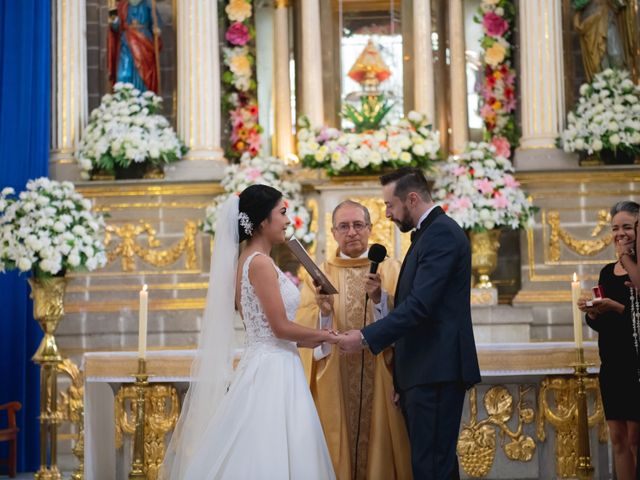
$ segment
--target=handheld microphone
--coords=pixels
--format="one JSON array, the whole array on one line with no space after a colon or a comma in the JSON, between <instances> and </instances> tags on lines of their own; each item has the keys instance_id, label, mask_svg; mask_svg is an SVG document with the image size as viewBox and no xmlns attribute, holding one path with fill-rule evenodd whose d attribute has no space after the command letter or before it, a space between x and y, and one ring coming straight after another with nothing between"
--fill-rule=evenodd
<instances>
[{"instance_id":1,"label":"handheld microphone","mask_svg":"<svg viewBox=\"0 0 640 480\"><path fill-rule=\"evenodd\" d=\"M376 243L371 245L368 252L368 258L371 262L370 273L375 274L377 271L379 264L384 261L387 255L387 250L385 246Z\"/></svg>"}]
</instances>

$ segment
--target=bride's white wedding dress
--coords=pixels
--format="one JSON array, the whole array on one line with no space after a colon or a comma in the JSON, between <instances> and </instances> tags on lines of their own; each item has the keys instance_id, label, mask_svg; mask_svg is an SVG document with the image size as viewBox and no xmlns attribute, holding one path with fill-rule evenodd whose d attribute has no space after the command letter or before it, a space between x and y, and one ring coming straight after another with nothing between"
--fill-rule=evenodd
<instances>
[{"instance_id":1,"label":"bride's white wedding dress","mask_svg":"<svg viewBox=\"0 0 640 480\"><path fill-rule=\"evenodd\" d=\"M231 380L228 390L214 416L210 420L185 472L185 479L194 480L212 479L239 480L269 479L318 480L335 479L334 472L322 429L295 343L275 337L262 310L248 276L249 265L257 253L248 256L242 269L240 302L246 331L245 349ZM299 290L274 264L288 319L293 321L299 302Z\"/></svg>"}]
</instances>

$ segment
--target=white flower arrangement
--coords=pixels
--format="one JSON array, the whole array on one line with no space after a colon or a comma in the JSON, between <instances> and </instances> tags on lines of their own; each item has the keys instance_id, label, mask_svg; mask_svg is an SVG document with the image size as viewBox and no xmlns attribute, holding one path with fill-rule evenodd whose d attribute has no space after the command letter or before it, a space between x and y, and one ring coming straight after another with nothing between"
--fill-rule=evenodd
<instances>
[{"instance_id":1,"label":"white flower arrangement","mask_svg":"<svg viewBox=\"0 0 640 480\"><path fill-rule=\"evenodd\" d=\"M580 88L580 96L576 109L568 114L568 124L558 141L566 152L580 152L589 155L601 156L603 151L615 152L619 150L633 156L640 155L640 87L631 80L629 71L615 69L607 69L595 75L591 84L583 84Z\"/></svg>"},{"instance_id":2,"label":"white flower arrangement","mask_svg":"<svg viewBox=\"0 0 640 480\"><path fill-rule=\"evenodd\" d=\"M107 94L103 96L100 106L92 111L88 125L79 144L77 159L82 171L83 178L89 178L91 171L97 168L112 173L116 167L127 167L133 163L148 162L153 165L159 166L180 160L186 151L186 147L179 139L166 118L159 114L163 99L151 91L141 92L129 83L115 83L113 94Z\"/></svg>"},{"instance_id":3,"label":"white flower arrangement","mask_svg":"<svg viewBox=\"0 0 640 480\"><path fill-rule=\"evenodd\" d=\"M440 145L438 132L433 130L425 115L413 111L394 125L384 126L378 130L359 133L343 132L334 128L324 127L317 129L311 129L309 121L304 117L299 121L300 127L297 136L298 153L303 165L308 167L326 169L330 176L343 172L366 173L375 173L387 168L395 168L406 166L429 168L433 162L439 158Z\"/></svg>"},{"instance_id":4,"label":"white flower arrangement","mask_svg":"<svg viewBox=\"0 0 640 480\"><path fill-rule=\"evenodd\" d=\"M225 175L221 182L225 192L215 198L212 204L207 207L205 217L201 229L206 233L214 234L217 217L219 208L229 196L237 194L249 186L255 184L261 184L270 186L282 192L287 203L287 208L291 223L287 235L292 235L306 243L312 242L315 237L314 233L309 231L311 216L304 203L301 193L301 184L292 179L292 173L281 160L271 157L255 157L245 154L241 159L241 163L231 165L225 169Z\"/></svg>"},{"instance_id":5,"label":"white flower arrangement","mask_svg":"<svg viewBox=\"0 0 640 480\"><path fill-rule=\"evenodd\" d=\"M17 199L11 197L16 192L11 188L5 188L0 193L0 271L18 269L22 272L33 270L35 277L52 276L63 276L67 271L84 270L91 271L104 266L107 262L103 240L104 221L102 216L91 212L91 202L75 191L73 184L69 182L56 182L44 177L28 181L25 191L21 192Z\"/></svg>"},{"instance_id":6,"label":"white flower arrangement","mask_svg":"<svg viewBox=\"0 0 640 480\"><path fill-rule=\"evenodd\" d=\"M503 227L513 229L525 228L533 223L533 215L536 210L531 201L519 187L519 183L513 176L514 170L510 161L505 157L496 153L496 149L492 144L470 142L463 154L452 156L440 166L434 190L434 199L441 204L443 209L465 230L483 231Z\"/></svg>"}]
</instances>

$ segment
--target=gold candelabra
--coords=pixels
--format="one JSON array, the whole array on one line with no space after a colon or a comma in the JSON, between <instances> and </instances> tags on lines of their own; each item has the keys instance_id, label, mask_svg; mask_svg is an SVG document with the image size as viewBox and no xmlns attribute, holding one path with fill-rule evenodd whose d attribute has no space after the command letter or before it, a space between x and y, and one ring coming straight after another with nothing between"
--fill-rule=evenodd
<instances>
[{"instance_id":1,"label":"gold candelabra","mask_svg":"<svg viewBox=\"0 0 640 480\"><path fill-rule=\"evenodd\" d=\"M134 386L136 393L135 426L135 430L133 440L133 450L131 470L128 477L130 479L139 479L146 480L145 465L145 451L144 447L145 431L145 417L146 411L145 406L146 398L145 400L146 392L149 386L148 378L149 376L146 372L146 362L144 358L138 358L138 372L134 375L136 379Z\"/></svg>"},{"instance_id":2,"label":"gold candelabra","mask_svg":"<svg viewBox=\"0 0 640 480\"><path fill-rule=\"evenodd\" d=\"M577 454L578 458L577 471L578 478L581 480L588 480L592 479L594 469L591 463L587 399L585 384L585 379L588 375L587 368L593 365L585 362L584 355L584 350L580 346L577 350L578 361L570 365L574 368L574 374L577 384L577 423L578 443Z\"/></svg>"}]
</instances>

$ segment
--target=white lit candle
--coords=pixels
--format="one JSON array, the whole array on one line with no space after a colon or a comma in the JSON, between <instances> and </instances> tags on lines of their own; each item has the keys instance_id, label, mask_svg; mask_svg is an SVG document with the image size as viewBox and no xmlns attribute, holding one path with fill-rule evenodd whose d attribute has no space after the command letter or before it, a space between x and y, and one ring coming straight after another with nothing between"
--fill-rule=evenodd
<instances>
[{"instance_id":1,"label":"white lit candle","mask_svg":"<svg viewBox=\"0 0 640 480\"><path fill-rule=\"evenodd\" d=\"M139 294L139 326L138 349L138 357L144 359L146 354L147 332L148 297L147 285L145 284Z\"/></svg>"},{"instance_id":2,"label":"white lit candle","mask_svg":"<svg viewBox=\"0 0 640 480\"><path fill-rule=\"evenodd\" d=\"M573 280L571 283L571 295L572 299L573 321L575 343L577 348L582 348L583 344L582 327L582 314L578 307L578 301L581 295L581 286L576 273L573 273Z\"/></svg>"}]
</instances>

